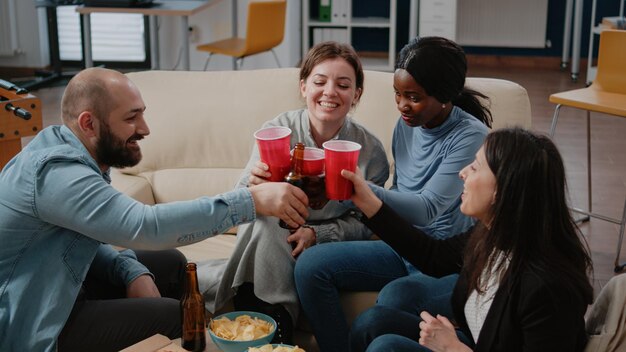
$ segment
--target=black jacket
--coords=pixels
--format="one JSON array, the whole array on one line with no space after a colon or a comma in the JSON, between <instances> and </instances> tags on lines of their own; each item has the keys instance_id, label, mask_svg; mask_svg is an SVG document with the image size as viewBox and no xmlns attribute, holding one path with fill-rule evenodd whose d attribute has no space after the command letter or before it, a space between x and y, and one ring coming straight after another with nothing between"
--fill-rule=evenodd
<instances>
[{"instance_id":1,"label":"black jacket","mask_svg":"<svg viewBox=\"0 0 626 352\"><path fill-rule=\"evenodd\" d=\"M582 292L575 292L552 273L538 273L529 269L519 273L513 273L500 284L477 341L474 351L582 351L586 343L586 336L584 330L584 315L587 308ZM384 203L382 207L371 219L364 220L367 226L401 255L424 273L436 277L441 277L454 273L461 273L453 293L452 302L456 322L467 337L471 336L464 314L464 308L468 295L468 283L463 271L463 254L472 230L444 240L435 239L409 224Z\"/></svg>"}]
</instances>

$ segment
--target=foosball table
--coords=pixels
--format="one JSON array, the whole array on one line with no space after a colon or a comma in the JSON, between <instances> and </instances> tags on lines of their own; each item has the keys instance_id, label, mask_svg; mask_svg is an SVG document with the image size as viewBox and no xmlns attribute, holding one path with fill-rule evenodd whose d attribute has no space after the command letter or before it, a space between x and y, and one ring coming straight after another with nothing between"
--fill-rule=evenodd
<instances>
[{"instance_id":1,"label":"foosball table","mask_svg":"<svg viewBox=\"0 0 626 352\"><path fill-rule=\"evenodd\" d=\"M4 80L0 80L0 170L6 165L11 158L21 151L22 145L22 138L34 135L42 129L42 112L40 99L30 93L26 90Z\"/></svg>"}]
</instances>

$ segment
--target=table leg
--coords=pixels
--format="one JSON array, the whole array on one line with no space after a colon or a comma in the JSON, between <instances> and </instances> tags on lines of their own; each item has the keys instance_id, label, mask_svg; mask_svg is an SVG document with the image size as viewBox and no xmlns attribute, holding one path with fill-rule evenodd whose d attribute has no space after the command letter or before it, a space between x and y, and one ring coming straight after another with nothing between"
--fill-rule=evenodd
<instances>
[{"instance_id":1,"label":"table leg","mask_svg":"<svg viewBox=\"0 0 626 352\"><path fill-rule=\"evenodd\" d=\"M562 70L566 68L569 61L569 55L571 36L572 19L573 5L573 0L566 0L565 16L564 25L563 46L561 66Z\"/></svg>"},{"instance_id":2,"label":"table leg","mask_svg":"<svg viewBox=\"0 0 626 352\"><path fill-rule=\"evenodd\" d=\"M151 67L154 70L158 70L160 67L159 49L158 30L158 21L157 23L158 17L155 15L149 15L150 35L150 45Z\"/></svg>"},{"instance_id":3,"label":"table leg","mask_svg":"<svg viewBox=\"0 0 626 352\"><path fill-rule=\"evenodd\" d=\"M571 77L573 81L577 81L580 70L580 56L581 38L582 28L583 4L584 0L575 0L574 19L573 37L572 48L572 54Z\"/></svg>"},{"instance_id":4,"label":"table leg","mask_svg":"<svg viewBox=\"0 0 626 352\"><path fill-rule=\"evenodd\" d=\"M90 14L82 14L83 22L83 32L84 50L83 57L85 64L85 68L93 67L92 48L91 37L91 33Z\"/></svg>"},{"instance_id":5,"label":"table leg","mask_svg":"<svg viewBox=\"0 0 626 352\"><path fill-rule=\"evenodd\" d=\"M237 1L238 0L231 0L231 27L232 37L235 38L238 36L238 20L237 22L238 15L237 10L238 12ZM237 69L237 59L233 57L232 62L232 69L235 70Z\"/></svg>"},{"instance_id":6,"label":"table leg","mask_svg":"<svg viewBox=\"0 0 626 352\"><path fill-rule=\"evenodd\" d=\"M181 32L181 41L183 46L183 50L181 58L182 62L182 66L183 70L188 71L190 70L189 42L188 31L189 31L188 20L188 16L181 16L181 20L180 22L181 26L180 30Z\"/></svg>"},{"instance_id":7,"label":"table leg","mask_svg":"<svg viewBox=\"0 0 626 352\"><path fill-rule=\"evenodd\" d=\"M409 41L417 37L418 33L418 0L410 0L409 15L409 37L408 39Z\"/></svg>"}]
</instances>

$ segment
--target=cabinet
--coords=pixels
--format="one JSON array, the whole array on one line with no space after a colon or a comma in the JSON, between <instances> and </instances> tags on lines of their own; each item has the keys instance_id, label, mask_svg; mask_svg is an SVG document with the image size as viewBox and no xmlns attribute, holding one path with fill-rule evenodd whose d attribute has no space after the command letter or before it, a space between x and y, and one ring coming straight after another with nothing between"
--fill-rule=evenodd
<instances>
[{"instance_id":1,"label":"cabinet","mask_svg":"<svg viewBox=\"0 0 626 352\"><path fill-rule=\"evenodd\" d=\"M311 46L323 41L332 40L351 44L359 55L365 69L387 71L393 71L395 62L396 44L396 16L397 0L378 0L374 8L359 6L360 0L304 0L302 8L302 52L303 58ZM382 43L382 47L367 47L373 43Z\"/></svg>"},{"instance_id":2,"label":"cabinet","mask_svg":"<svg viewBox=\"0 0 626 352\"><path fill-rule=\"evenodd\" d=\"M456 41L456 26L457 0L419 0L419 36L437 36L444 37L451 40Z\"/></svg>"},{"instance_id":3,"label":"cabinet","mask_svg":"<svg viewBox=\"0 0 626 352\"><path fill-rule=\"evenodd\" d=\"M594 64L593 57L594 51L595 53L594 46L595 36L599 36L603 29L602 23L596 25L596 1L598 0L593 0L592 5L591 24L588 53L587 69L586 84L589 85L592 83L596 76L597 68ZM621 0L620 5L619 16L623 22L624 20L624 7L626 0Z\"/></svg>"}]
</instances>

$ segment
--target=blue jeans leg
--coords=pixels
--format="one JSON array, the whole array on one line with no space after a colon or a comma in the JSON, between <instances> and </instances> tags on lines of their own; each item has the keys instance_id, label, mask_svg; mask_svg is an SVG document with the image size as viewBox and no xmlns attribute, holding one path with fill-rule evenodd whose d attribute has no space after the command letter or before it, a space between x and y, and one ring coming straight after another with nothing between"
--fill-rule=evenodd
<instances>
[{"instance_id":1,"label":"blue jeans leg","mask_svg":"<svg viewBox=\"0 0 626 352\"><path fill-rule=\"evenodd\" d=\"M360 315L353 325L351 333L351 352L361 352L365 351L370 352L406 352L410 351L415 352L423 352L431 350L419 344L419 323L421 320L419 316L388 307L382 306L375 306ZM459 340L471 348L474 347L473 341L466 337L460 330L456 330L457 336ZM363 344L354 343L354 335L352 333L359 330L361 336L366 336L370 342ZM363 324L368 322L376 322L377 332L372 329L363 329ZM365 335L372 332L371 336Z\"/></svg>"},{"instance_id":2,"label":"blue jeans leg","mask_svg":"<svg viewBox=\"0 0 626 352\"><path fill-rule=\"evenodd\" d=\"M453 318L453 314L451 302L452 292L456 283L458 278L458 274L454 274L440 278L436 278L420 273L416 273L395 280L386 285L379 294L377 301L377 305L387 306L418 315L425 309L432 315L440 314L449 318Z\"/></svg>"},{"instance_id":3,"label":"blue jeans leg","mask_svg":"<svg viewBox=\"0 0 626 352\"><path fill-rule=\"evenodd\" d=\"M430 352L431 350L421 345L416 341L406 337L398 335L389 334L387 335L383 335L375 339L370 346L365 350L368 352Z\"/></svg>"},{"instance_id":4,"label":"blue jeans leg","mask_svg":"<svg viewBox=\"0 0 626 352\"><path fill-rule=\"evenodd\" d=\"M376 305L362 313L353 323L350 332L350 351L355 352L362 352L371 347L374 341L379 338L388 334L402 336L415 341L419 340L419 323L421 320L417 315L387 306Z\"/></svg>"},{"instance_id":5,"label":"blue jeans leg","mask_svg":"<svg viewBox=\"0 0 626 352\"><path fill-rule=\"evenodd\" d=\"M415 341L419 340L419 331L420 313L425 310L434 315L440 314L449 318L453 318L452 306L450 301L453 288L459 275L455 274L438 279L419 273L415 273L408 276L397 279L386 285L379 294L377 304L360 315L353 323L350 334L350 345L351 351L363 351L379 337L388 334L400 335Z\"/></svg>"},{"instance_id":6,"label":"blue jeans leg","mask_svg":"<svg viewBox=\"0 0 626 352\"><path fill-rule=\"evenodd\" d=\"M339 299L340 290L357 291L377 291L393 280L407 275L407 268L400 256L382 241L349 241L323 244L311 247L302 253L297 260L294 272L296 286L303 311L313 330L320 349L325 352L332 351L344 352L348 350L349 338L349 329Z\"/></svg>"},{"instance_id":7,"label":"blue jeans leg","mask_svg":"<svg viewBox=\"0 0 626 352\"><path fill-rule=\"evenodd\" d=\"M415 340L403 336L391 334L388 334L377 337L366 350L368 352L430 352L431 350L421 345ZM457 330L457 337L465 344L473 348L473 344L468 342L468 340L463 333Z\"/></svg>"}]
</instances>

